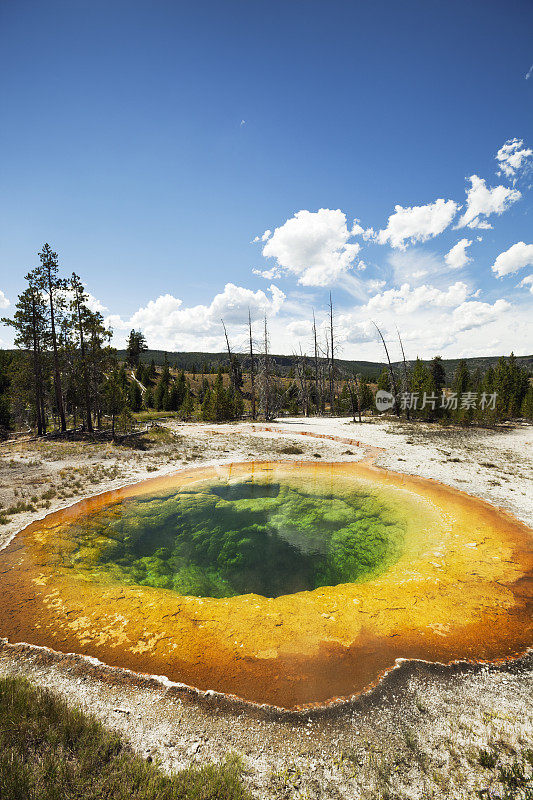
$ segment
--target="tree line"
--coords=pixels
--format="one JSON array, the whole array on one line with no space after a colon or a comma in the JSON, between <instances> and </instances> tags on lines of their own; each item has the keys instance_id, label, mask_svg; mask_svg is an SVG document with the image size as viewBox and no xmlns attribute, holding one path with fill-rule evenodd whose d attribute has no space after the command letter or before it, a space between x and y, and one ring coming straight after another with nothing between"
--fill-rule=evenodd
<instances>
[{"instance_id":1,"label":"tree line","mask_svg":"<svg viewBox=\"0 0 533 800\"><path fill-rule=\"evenodd\" d=\"M41 436L52 430L65 432L69 426L91 432L110 426L113 438L117 427L127 433L135 422L133 414L143 411L175 413L184 420L198 419L213 422L249 417L270 420L281 414L349 414L355 420L375 411L374 386L339 360L332 295L329 299L327 325L319 330L313 313L309 326L310 353L293 352L290 369L280 367L271 354L267 317L253 326L250 311L244 325L247 343L238 353L233 348L223 319L221 325L226 345L225 364L210 364L206 358L187 375L183 369L171 369L166 358L162 368L144 360L148 345L142 332L131 330L122 363L110 343L112 334L99 311L92 309L82 278L73 272L68 278L60 275L58 256L47 243L38 254L40 263L25 275L26 286L17 299L14 317L1 320L14 329L18 353L0 351L0 432L25 426ZM449 387L441 356L436 356L427 366L419 359L408 363L399 332L402 360L400 368L391 363L386 339L376 325L388 361L377 381L377 389L389 392L395 400L391 412L409 419L448 421L464 424L481 421L490 423L519 416L533 419L533 389L528 371L520 366L513 354L485 370L470 371L465 361L459 362ZM474 394L479 402L471 402Z\"/></svg>"}]
</instances>

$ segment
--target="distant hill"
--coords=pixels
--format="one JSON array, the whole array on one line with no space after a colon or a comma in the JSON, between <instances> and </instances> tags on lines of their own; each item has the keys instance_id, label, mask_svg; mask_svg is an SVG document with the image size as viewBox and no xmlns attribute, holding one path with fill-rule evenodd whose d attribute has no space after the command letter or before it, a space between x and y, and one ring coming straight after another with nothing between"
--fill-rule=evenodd
<instances>
[{"instance_id":1,"label":"distant hill","mask_svg":"<svg viewBox=\"0 0 533 800\"><path fill-rule=\"evenodd\" d=\"M208 370L227 365L227 353L183 352L176 352L157 350L147 350L142 355L142 360L149 363L153 360L157 366L164 365L166 357L170 366L176 365L178 369L182 369L189 372L195 370L201 373L203 364ZM385 362L378 362L337 359L338 366L352 373L359 373L367 380L376 379L382 370L386 366ZM497 363L500 356L484 356L480 357L465 358L469 369L472 373L478 368L483 372ZM286 355L277 355L273 354L272 359L281 373L288 372L293 365L293 357ZM451 377L461 359L442 359L446 371L447 379ZM533 372L533 355L516 357L519 364ZM125 358L126 350L118 350L118 356L121 361ZM246 354L235 354L241 359L246 360ZM401 368L401 362L394 362L393 367ZM428 365L429 360L423 362ZM413 364L412 360L407 363Z\"/></svg>"}]
</instances>

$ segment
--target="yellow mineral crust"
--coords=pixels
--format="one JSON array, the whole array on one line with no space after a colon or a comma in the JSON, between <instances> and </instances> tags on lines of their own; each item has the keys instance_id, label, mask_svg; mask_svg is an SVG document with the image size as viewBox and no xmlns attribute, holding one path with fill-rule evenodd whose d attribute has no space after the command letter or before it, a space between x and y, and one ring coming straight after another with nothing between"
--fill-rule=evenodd
<instances>
[{"instance_id":1,"label":"yellow mineral crust","mask_svg":"<svg viewBox=\"0 0 533 800\"><path fill-rule=\"evenodd\" d=\"M449 662L459 659L496 660L521 655L532 643L531 603L533 555L531 530L508 514L480 500L433 481L390 472L366 463L336 464L253 462L185 471L92 498L28 526L0 554L2 581L0 634L13 642L25 642L93 656L108 664L159 675L206 690L213 689L252 701L293 709L359 693L374 684L399 657ZM252 594L220 599L181 596L170 590L98 582L63 565L60 553L70 524L88 514L139 495L178 487L196 486L210 480L230 481L265 475L274 480L323 481L342 492L350 481L367 482L407 507L411 527L402 556L381 575L365 582L338 585L271 598Z\"/></svg>"}]
</instances>

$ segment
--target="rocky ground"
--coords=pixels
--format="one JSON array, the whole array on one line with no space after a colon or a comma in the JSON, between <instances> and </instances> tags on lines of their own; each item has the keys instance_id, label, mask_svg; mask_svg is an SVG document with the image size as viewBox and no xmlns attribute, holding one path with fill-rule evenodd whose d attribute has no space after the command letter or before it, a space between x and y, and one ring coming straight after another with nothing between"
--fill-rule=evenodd
<instances>
[{"instance_id":1,"label":"rocky ground","mask_svg":"<svg viewBox=\"0 0 533 800\"><path fill-rule=\"evenodd\" d=\"M171 770L195 761L217 760L230 750L242 755L250 788L258 798L458 798L484 797L528 797L533 756L533 672L531 658L505 665L479 668L460 666L445 668L417 663L402 663L375 692L333 717L294 721L255 718L244 711L214 710L180 698L162 684L111 680L105 671L81 669L77 660L56 659L33 648L4 647L0 649L0 672L24 674L92 712L129 739L136 749ZM0 540L6 542L30 520L86 496L191 465L255 459L354 461L368 454L368 448L380 448L376 462L395 470L439 480L498 504L533 527L533 506L531 489L533 426L521 425L488 431L447 428L379 419L356 424L343 419L279 420L270 432L248 423L233 425L182 424L169 421L124 444L46 441L9 442L0 446ZM360 441L363 446L300 435L305 432Z\"/></svg>"}]
</instances>

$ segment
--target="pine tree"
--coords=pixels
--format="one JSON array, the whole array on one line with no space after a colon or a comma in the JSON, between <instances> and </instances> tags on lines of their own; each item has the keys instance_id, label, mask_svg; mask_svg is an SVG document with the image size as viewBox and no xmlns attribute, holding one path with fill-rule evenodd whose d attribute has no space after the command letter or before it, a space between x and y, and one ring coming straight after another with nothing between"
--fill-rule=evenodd
<instances>
[{"instance_id":1,"label":"pine tree","mask_svg":"<svg viewBox=\"0 0 533 800\"><path fill-rule=\"evenodd\" d=\"M168 391L166 402L165 410L177 412L181 406L181 397L179 389L176 383L174 382Z\"/></svg>"},{"instance_id":2,"label":"pine tree","mask_svg":"<svg viewBox=\"0 0 533 800\"><path fill-rule=\"evenodd\" d=\"M189 388L187 385L185 396L181 407L179 411L181 419L188 420L192 417L194 410L194 400Z\"/></svg>"},{"instance_id":3,"label":"pine tree","mask_svg":"<svg viewBox=\"0 0 533 800\"><path fill-rule=\"evenodd\" d=\"M177 407L175 410L179 409L184 401L187 388L187 385L184 371L182 369L178 375L176 383L176 391L177 395L176 399Z\"/></svg>"},{"instance_id":4,"label":"pine tree","mask_svg":"<svg viewBox=\"0 0 533 800\"><path fill-rule=\"evenodd\" d=\"M56 325L62 304L61 297L67 287L66 281L58 277L58 256L46 242L39 254L41 264L34 272L38 288L46 294L48 301L51 340L53 352L54 376L54 386L56 405L60 420L61 431L66 432L66 419L64 411L59 354Z\"/></svg>"},{"instance_id":5,"label":"pine tree","mask_svg":"<svg viewBox=\"0 0 533 800\"><path fill-rule=\"evenodd\" d=\"M47 310L43 294L39 284L39 276L34 271L27 274L25 278L29 285L19 296L16 306L16 310L13 319L3 318L2 322L16 328L15 345L32 354L32 373L31 382L33 389L33 403L38 437L46 433L45 396L46 388L45 359L45 353L49 340L49 331L47 317ZM21 396L27 391L28 387L25 371L18 370L16 374L23 379L18 392Z\"/></svg>"},{"instance_id":6,"label":"pine tree","mask_svg":"<svg viewBox=\"0 0 533 800\"><path fill-rule=\"evenodd\" d=\"M435 418L437 411L438 401L432 400L436 394L431 371L427 368L421 360L417 357L416 361L413 368L411 379L411 390L413 394L417 396L417 410L412 410L420 419L430 420ZM435 409L432 407L435 403ZM424 397L426 401L424 405Z\"/></svg>"},{"instance_id":7,"label":"pine tree","mask_svg":"<svg viewBox=\"0 0 533 800\"><path fill-rule=\"evenodd\" d=\"M119 370L115 367L107 379L104 388L104 394L107 413L111 415L112 423L112 437L115 441L115 427L116 419L123 409L125 404L121 378Z\"/></svg>"},{"instance_id":8,"label":"pine tree","mask_svg":"<svg viewBox=\"0 0 533 800\"><path fill-rule=\"evenodd\" d=\"M147 373L145 373L147 381L148 382L155 382L155 381L157 377L157 372L154 359L152 359Z\"/></svg>"},{"instance_id":9,"label":"pine tree","mask_svg":"<svg viewBox=\"0 0 533 800\"><path fill-rule=\"evenodd\" d=\"M213 399L213 393L209 387L205 393L203 401L201 407L201 416L203 421L214 421L216 417L215 418Z\"/></svg>"},{"instance_id":10,"label":"pine tree","mask_svg":"<svg viewBox=\"0 0 533 800\"><path fill-rule=\"evenodd\" d=\"M444 366L442 362L442 357L438 355L432 359L430 366L430 371L436 395L437 394L439 398L446 383L446 374Z\"/></svg>"},{"instance_id":11,"label":"pine tree","mask_svg":"<svg viewBox=\"0 0 533 800\"><path fill-rule=\"evenodd\" d=\"M147 409L151 409L154 408L154 402L153 391L151 387L148 387L144 393L144 404Z\"/></svg>"},{"instance_id":12,"label":"pine tree","mask_svg":"<svg viewBox=\"0 0 533 800\"><path fill-rule=\"evenodd\" d=\"M467 391L470 385L470 373L467 366L466 361L463 359L460 360L454 373L452 385L453 391L458 393L459 395Z\"/></svg>"},{"instance_id":13,"label":"pine tree","mask_svg":"<svg viewBox=\"0 0 533 800\"><path fill-rule=\"evenodd\" d=\"M7 433L10 427L11 421L11 413L9 396L8 394L11 383L10 369L12 360L5 351L0 351L0 439L7 437Z\"/></svg>"},{"instance_id":14,"label":"pine tree","mask_svg":"<svg viewBox=\"0 0 533 800\"><path fill-rule=\"evenodd\" d=\"M130 384L128 388L128 398L127 403L132 412L139 412L142 408L143 399L142 398L142 393L139 385L135 379Z\"/></svg>"},{"instance_id":15,"label":"pine tree","mask_svg":"<svg viewBox=\"0 0 533 800\"><path fill-rule=\"evenodd\" d=\"M521 410L522 416L529 420L533 420L533 386L529 385L523 400Z\"/></svg>"},{"instance_id":16,"label":"pine tree","mask_svg":"<svg viewBox=\"0 0 533 800\"><path fill-rule=\"evenodd\" d=\"M79 349L81 364L81 371L82 387L85 409L87 430L93 433L92 416L88 364L85 342L86 334L87 319L90 313L87 304L88 296L79 277L73 272L71 277L70 286L73 297L71 301L72 319L72 326L77 334L77 339L76 344Z\"/></svg>"},{"instance_id":17,"label":"pine tree","mask_svg":"<svg viewBox=\"0 0 533 800\"><path fill-rule=\"evenodd\" d=\"M216 421L221 421L228 418L228 413L227 396L223 384L223 375L221 367L217 374L214 385L213 396L213 410Z\"/></svg>"},{"instance_id":18,"label":"pine tree","mask_svg":"<svg viewBox=\"0 0 533 800\"><path fill-rule=\"evenodd\" d=\"M126 353L126 363L134 368L139 365L141 354L147 350L148 348L144 334L141 331L131 330L129 335Z\"/></svg>"},{"instance_id":19,"label":"pine tree","mask_svg":"<svg viewBox=\"0 0 533 800\"><path fill-rule=\"evenodd\" d=\"M360 381L361 393L361 410L364 412L368 412L374 408L374 396L371 389L366 381Z\"/></svg>"},{"instance_id":20,"label":"pine tree","mask_svg":"<svg viewBox=\"0 0 533 800\"><path fill-rule=\"evenodd\" d=\"M391 391L391 386L389 370L385 366L381 372L378 379L377 386L377 390L383 390L389 392Z\"/></svg>"},{"instance_id":21,"label":"pine tree","mask_svg":"<svg viewBox=\"0 0 533 800\"><path fill-rule=\"evenodd\" d=\"M457 399L458 403L457 408L454 412L454 416L457 421L465 425L469 425L474 416L475 410L473 407L462 407L462 395L471 389L471 376L466 361L463 359L460 360L454 373L452 388L457 395Z\"/></svg>"}]
</instances>

